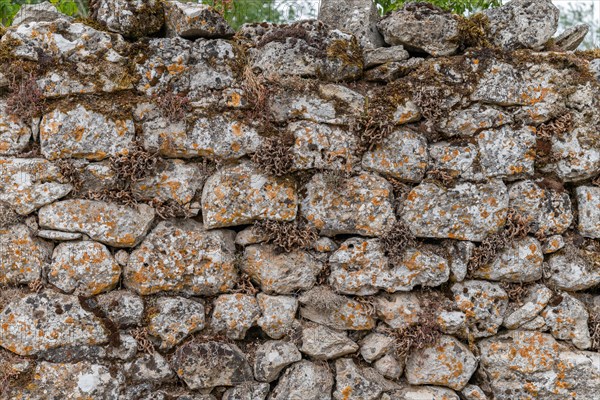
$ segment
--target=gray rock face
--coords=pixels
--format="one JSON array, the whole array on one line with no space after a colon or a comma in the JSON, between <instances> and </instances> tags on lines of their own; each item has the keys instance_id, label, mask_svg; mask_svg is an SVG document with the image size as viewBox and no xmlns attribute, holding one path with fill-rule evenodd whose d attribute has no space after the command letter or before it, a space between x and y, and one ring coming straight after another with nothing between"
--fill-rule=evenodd
<instances>
[{"instance_id":1,"label":"gray rock face","mask_svg":"<svg viewBox=\"0 0 600 400\"><path fill-rule=\"evenodd\" d=\"M484 130L477 136L478 140L480 160L481 167L486 177L506 178L512 180L532 176L534 171L534 165L536 154L536 139L535 128L526 126L516 130L506 127L494 130Z\"/></svg>"},{"instance_id":2,"label":"gray rock face","mask_svg":"<svg viewBox=\"0 0 600 400\"><path fill-rule=\"evenodd\" d=\"M400 46L382 47L374 49L364 51L365 64L365 68L371 68L375 66L383 65L395 62L407 61L410 57L409 53L405 50L403 46L399 45Z\"/></svg>"},{"instance_id":3,"label":"gray rock face","mask_svg":"<svg viewBox=\"0 0 600 400\"><path fill-rule=\"evenodd\" d=\"M375 325L375 319L373 318L372 311L365 305L347 297L336 294L326 287L319 286L303 293L298 299L302 306L300 310L300 315L306 319L338 330L371 330Z\"/></svg>"},{"instance_id":4,"label":"gray rock face","mask_svg":"<svg viewBox=\"0 0 600 400\"><path fill-rule=\"evenodd\" d=\"M66 17L66 15L58 11L56 7L50 2L45 2L38 4L23 4L13 19L11 26L15 26L35 22L49 22Z\"/></svg>"},{"instance_id":5,"label":"gray rock face","mask_svg":"<svg viewBox=\"0 0 600 400\"><path fill-rule=\"evenodd\" d=\"M335 331L322 325L314 324L308 324L303 327L302 332L302 345L300 349L303 353L309 355L312 359L323 360L335 359L342 356L356 352L359 347L355 342L348 338L346 332Z\"/></svg>"},{"instance_id":6,"label":"gray rock face","mask_svg":"<svg viewBox=\"0 0 600 400\"><path fill-rule=\"evenodd\" d=\"M460 390L467 384L477 367L477 360L468 348L456 339L450 336L442 336L434 345L426 347L422 351L413 352L408 358L405 371L406 377L409 383L415 385L430 384L449 387L456 390Z\"/></svg>"},{"instance_id":7,"label":"gray rock face","mask_svg":"<svg viewBox=\"0 0 600 400\"><path fill-rule=\"evenodd\" d=\"M378 383L366 377L362 370L357 367L352 359L341 359L336 361L336 386L333 395L334 399L339 400L373 400L378 399L383 389Z\"/></svg>"},{"instance_id":8,"label":"gray rock face","mask_svg":"<svg viewBox=\"0 0 600 400\"><path fill-rule=\"evenodd\" d=\"M558 25L559 9L549 0L532 1L526 0L513 0L500 7L483 11L490 21L490 38L494 44L508 50L513 50L521 48L540 50L544 45L555 33Z\"/></svg>"},{"instance_id":9,"label":"gray rock face","mask_svg":"<svg viewBox=\"0 0 600 400\"><path fill-rule=\"evenodd\" d=\"M490 386L497 400L507 400L517 398L532 398L536 397L552 400L561 400L574 394L577 399L593 399L600 387L600 372L598 368L600 357L599 353L563 350L551 335L538 332L524 331L512 331L506 334L483 340L478 344L481 354L481 367L490 377Z\"/></svg>"},{"instance_id":10,"label":"gray rock face","mask_svg":"<svg viewBox=\"0 0 600 400\"><path fill-rule=\"evenodd\" d=\"M504 320L503 325L510 329L516 329L521 326L537 317L539 313L543 310L554 295L552 291L540 283L529 288L523 303L520 307L512 308L509 304L509 309Z\"/></svg>"},{"instance_id":11,"label":"gray rock face","mask_svg":"<svg viewBox=\"0 0 600 400\"><path fill-rule=\"evenodd\" d=\"M173 368L190 389L194 390L203 389L211 389L217 386L234 386L253 379L252 370L243 352L233 344L214 342L203 343L189 342L178 348L171 362Z\"/></svg>"},{"instance_id":12,"label":"gray rock face","mask_svg":"<svg viewBox=\"0 0 600 400\"><path fill-rule=\"evenodd\" d=\"M322 365L310 362L306 360L302 360L288 368L280 378L278 383L269 396L267 400L285 400L292 399L315 400L331 400L331 393L333 385L333 376L327 367Z\"/></svg>"},{"instance_id":13,"label":"gray rock face","mask_svg":"<svg viewBox=\"0 0 600 400\"><path fill-rule=\"evenodd\" d=\"M414 325L419 322L419 314L421 311L420 301L415 293L392 293L378 296L375 304L378 317L394 329L402 329Z\"/></svg>"},{"instance_id":14,"label":"gray rock face","mask_svg":"<svg viewBox=\"0 0 600 400\"><path fill-rule=\"evenodd\" d=\"M22 224L18 224L4 228L0 228L0 285L11 285L28 284L40 278L41 270L51 259L53 247L52 243L39 239L35 238L27 226Z\"/></svg>"},{"instance_id":15,"label":"gray rock face","mask_svg":"<svg viewBox=\"0 0 600 400\"><path fill-rule=\"evenodd\" d=\"M383 334L374 332L365 337L360 344L360 353L363 358L368 362L372 362L380 358L392 348L393 342L393 338Z\"/></svg>"},{"instance_id":16,"label":"gray rock face","mask_svg":"<svg viewBox=\"0 0 600 400\"><path fill-rule=\"evenodd\" d=\"M568 294L563 292L559 296L560 303L555 305L554 303L547 306L540 314L544 319L552 334L557 339L566 340L571 341L578 349L588 349L591 345L590 335L588 327L588 319L589 315L584 304L580 301Z\"/></svg>"},{"instance_id":17,"label":"gray rock face","mask_svg":"<svg viewBox=\"0 0 600 400\"><path fill-rule=\"evenodd\" d=\"M258 305L261 311L261 315L256 324L270 337L274 339L280 339L292 329L298 307L298 300L290 296L270 296L260 292L257 296Z\"/></svg>"},{"instance_id":18,"label":"gray rock face","mask_svg":"<svg viewBox=\"0 0 600 400\"><path fill-rule=\"evenodd\" d=\"M587 24L579 24L566 29L560 34L555 38L555 44L560 48L565 51L569 51L576 50L577 48L583 41L587 35L591 27Z\"/></svg>"},{"instance_id":19,"label":"gray rock face","mask_svg":"<svg viewBox=\"0 0 600 400\"><path fill-rule=\"evenodd\" d=\"M512 122L512 115L500 109L490 106L475 104L467 108L450 112L447 117L442 119L439 125L441 130L446 136L451 137L457 136L464 137L472 137L479 133L485 129L496 128Z\"/></svg>"},{"instance_id":20,"label":"gray rock face","mask_svg":"<svg viewBox=\"0 0 600 400\"><path fill-rule=\"evenodd\" d=\"M401 9L390 14L382 19L377 25L387 44L392 45L402 45L408 50L428 53L434 56L448 56L453 54L458 50L459 40L458 23L451 14L438 8L420 4L408 4Z\"/></svg>"},{"instance_id":21,"label":"gray rock face","mask_svg":"<svg viewBox=\"0 0 600 400\"><path fill-rule=\"evenodd\" d=\"M148 325L148 333L161 339L160 349L169 349L178 344L190 334L202 330L205 325L205 314L203 305L195 301L179 297L174 298L162 297L157 300L155 313L150 319Z\"/></svg>"},{"instance_id":22,"label":"gray rock face","mask_svg":"<svg viewBox=\"0 0 600 400\"><path fill-rule=\"evenodd\" d=\"M320 3L319 14L319 20L321 20L330 26L353 34L364 49L383 47L384 43L383 39L377 28L376 24L380 18L375 3L370 0L353 0L349 1L331 0L325 0Z\"/></svg>"},{"instance_id":23,"label":"gray rock face","mask_svg":"<svg viewBox=\"0 0 600 400\"><path fill-rule=\"evenodd\" d=\"M439 400L459 400L458 395L453 390L441 387L431 386L408 386L401 389L382 396L382 400Z\"/></svg>"},{"instance_id":24,"label":"gray rock face","mask_svg":"<svg viewBox=\"0 0 600 400\"><path fill-rule=\"evenodd\" d=\"M449 264L447 260L429 249L408 248L405 252L398 263L389 271L390 283L386 288L389 292L402 291L409 291L418 285L425 287L434 287L440 285L449 280L450 272Z\"/></svg>"},{"instance_id":25,"label":"gray rock face","mask_svg":"<svg viewBox=\"0 0 600 400\"><path fill-rule=\"evenodd\" d=\"M576 191L579 215L578 222L578 231L583 236L597 239L600 238L600 188L596 187L579 186Z\"/></svg>"},{"instance_id":26,"label":"gray rock face","mask_svg":"<svg viewBox=\"0 0 600 400\"><path fill-rule=\"evenodd\" d=\"M144 303L141 297L124 290L112 291L108 293L97 296L96 299L100 308L106 313L108 318L120 327L136 326L140 324L142 320L144 309Z\"/></svg>"},{"instance_id":27,"label":"gray rock face","mask_svg":"<svg viewBox=\"0 0 600 400\"><path fill-rule=\"evenodd\" d=\"M106 343L108 339L100 320L91 313L84 310L76 298L48 291L38 294L32 294L12 300L0 313L0 346L20 355L33 355L41 351L63 347L83 345L94 345Z\"/></svg>"},{"instance_id":28,"label":"gray rock face","mask_svg":"<svg viewBox=\"0 0 600 400\"><path fill-rule=\"evenodd\" d=\"M547 264L543 274L547 279L550 286L561 290L572 291L584 290L592 287L600 283L600 271L597 266L600 261L597 254L594 252L578 249L572 246L567 246L562 251L552 254L547 260Z\"/></svg>"},{"instance_id":29,"label":"gray rock face","mask_svg":"<svg viewBox=\"0 0 600 400\"><path fill-rule=\"evenodd\" d=\"M248 329L255 325L260 315L260 310L254 296L239 294L226 294L218 297L214 302L211 323L212 329L216 332L224 332L228 338L239 340L243 339Z\"/></svg>"},{"instance_id":30,"label":"gray rock face","mask_svg":"<svg viewBox=\"0 0 600 400\"><path fill-rule=\"evenodd\" d=\"M31 127L19 119L19 117L13 115L9 115L6 108L6 100L2 99L0 102L0 155L13 155L18 153L25 149L28 144L32 134Z\"/></svg>"},{"instance_id":31,"label":"gray rock face","mask_svg":"<svg viewBox=\"0 0 600 400\"><path fill-rule=\"evenodd\" d=\"M262 382L271 382L277 379L283 369L289 365L301 360L302 356L294 344L282 341L269 341L259 346L256 352L254 367L254 375L256 379Z\"/></svg>"},{"instance_id":32,"label":"gray rock face","mask_svg":"<svg viewBox=\"0 0 600 400\"><path fill-rule=\"evenodd\" d=\"M199 295L213 295L228 290L234 286L238 276L234 263L235 255L234 232L225 230L206 231L201 223L190 220L162 221L145 239L143 243L131 254L128 264L124 269L124 284L142 295L168 291Z\"/></svg>"},{"instance_id":33,"label":"gray rock face","mask_svg":"<svg viewBox=\"0 0 600 400\"><path fill-rule=\"evenodd\" d=\"M154 209L144 204L140 204L135 208L97 201L75 199L57 202L44 206L39 212L39 223L40 227L64 231L85 233L93 239L113 247L134 247L140 242L149 229L154 217Z\"/></svg>"},{"instance_id":34,"label":"gray rock face","mask_svg":"<svg viewBox=\"0 0 600 400\"><path fill-rule=\"evenodd\" d=\"M420 237L445 238L464 240L481 241L488 235L494 233L504 225L508 207L508 195L505 185L500 181L493 180L488 183L477 184L467 183L461 183L450 189L446 189L431 183L422 183L413 189L408 195L404 203L402 218L415 235ZM471 207L463 207L468 203Z\"/></svg>"},{"instance_id":35,"label":"gray rock face","mask_svg":"<svg viewBox=\"0 0 600 400\"><path fill-rule=\"evenodd\" d=\"M106 26L108 30L121 34L126 37L135 38L152 35L160 30L164 23L164 12L162 3L158 0L101 0L96 2L95 17L97 21Z\"/></svg>"},{"instance_id":36,"label":"gray rock face","mask_svg":"<svg viewBox=\"0 0 600 400\"><path fill-rule=\"evenodd\" d=\"M270 385L267 383L251 382L247 382L227 390L223 395L222 400L265 400L270 390Z\"/></svg>"},{"instance_id":37,"label":"gray rock face","mask_svg":"<svg viewBox=\"0 0 600 400\"><path fill-rule=\"evenodd\" d=\"M147 381L158 383L171 381L175 377L175 373L171 369L167 361L159 353L155 352L151 354L143 354L135 359L134 361L127 363L124 367L125 374L134 382Z\"/></svg>"},{"instance_id":38,"label":"gray rock face","mask_svg":"<svg viewBox=\"0 0 600 400\"><path fill-rule=\"evenodd\" d=\"M221 14L207 5L202 4L184 3L177 1L166 1L164 3L166 26L168 36L178 36L189 39L208 38L226 38L234 35L235 31L230 27Z\"/></svg>"},{"instance_id":39,"label":"gray rock face","mask_svg":"<svg viewBox=\"0 0 600 400\"><path fill-rule=\"evenodd\" d=\"M454 295L455 302L459 310L468 315L467 322L469 333L475 337L486 337L494 335L502 323L508 302L508 295L499 285L484 281L472 280L454 284L451 288Z\"/></svg>"}]
</instances>

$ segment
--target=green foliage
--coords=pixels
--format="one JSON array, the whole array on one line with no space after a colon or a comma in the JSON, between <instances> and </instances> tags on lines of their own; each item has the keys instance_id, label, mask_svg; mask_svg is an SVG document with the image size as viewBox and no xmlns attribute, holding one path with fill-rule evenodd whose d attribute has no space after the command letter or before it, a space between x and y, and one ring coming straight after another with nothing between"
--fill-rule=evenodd
<instances>
[{"instance_id":1,"label":"green foliage","mask_svg":"<svg viewBox=\"0 0 600 400\"><path fill-rule=\"evenodd\" d=\"M209 5L222 14L231 26L236 30L245 23L260 22L282 23L291 20L295 20L295 13L292 8L288 9L287 16L284 16L282 12L276 7L276 1L272 0L265 0L261 2L257 1L237 0L202 0L201 3Z\"/></svg>"},{"instance_id":2,"label":"green foliage","mask_svg":"<svg viewBox=\"0 0 600 400\"><path fill-rule=\"evenodd\" d=\"M458 14L472 13L478 11L490 8L498 7L502 5L502 0L425 0L424 2L430 3L448 11ZM415 2L417 0L376 0L380 13L383 15L400 8L406 3Z\"/></svg>"}]
</instances>

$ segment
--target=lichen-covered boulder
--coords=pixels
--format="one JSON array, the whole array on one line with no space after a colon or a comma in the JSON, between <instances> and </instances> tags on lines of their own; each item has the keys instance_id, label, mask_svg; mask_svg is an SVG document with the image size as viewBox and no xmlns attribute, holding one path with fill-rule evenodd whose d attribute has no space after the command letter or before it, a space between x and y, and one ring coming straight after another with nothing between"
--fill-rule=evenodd
<instances>
[{"instance_id":1,"label":"lichen-covered boulder","mask_svg":"<svg viewBox=\"0 0 600 400\"><path fill-rule=\"evenodd\" d=\"M47 273L48 282L66 293L88 297L110 290L118 284L121 276L121 269L108 249L102 244L91 241L78 241L80 242L61 243L54 250L52 263L49 267Z\"/></svg>"},{"instance_id":2,"label":"lichen-covered boulder","mask_svg":"<svg viewBox=\"0 0 600 400\"><path fill-rule=\"evenodd\" d=\"M44 159L8 158L1 157L0 162L0 201L10 205L18 214L27 215L45 205L53 202L67 195L74 187L65 180L58 167Z\"/></svg>"},{"instance_id":3,"label":"lichen-covered boulder","mask_svg":"<svg viewBox=\"0 0 600 400\"><path fill-rule=\"evenodd\" d=\"M257 299L261 314L260 318L257 321L257 325L270 337L274 339L280 339L291 331L295 318L298 307L298 301L295 297L289 296L271 296L263 293L258 293Z\"/></svg>"},{"instance_id":4,"label":"lichen-covered boulder","mask_svg":"<svg viewBox=\"0 0 600 400\"><path fill-rule=\"evenodd\" d=\"M298 299L301 304L300 315L305 319L339 330L371 330L375 325L375 319L371 311L368 306L353 299L339 295L324 286L319 286L303 293Z\"/></svg>"},{"instance_id":5,"label":"lichen-covered boulder","mask_svg":"<svg viewBox=\"0 0 600 400\"><path fill-rule=\"evenodd\" d=\"M333 394L333 398L337 400L372 400L379 399L380 394L383 392L383 387L375 381L367 376L362 369L358 367L352 359L345 358L335 361L336 373L336 385Z\"/></svg>"},{"instance_id":6,"label":"lichen-covered boulder","mask_svg":"<svg viewBox=\"0 0 600 400\"><path fill-rule=\"evenodd\" d=\"M454 284L451 288L457 308L467 315L467 325L469 330L469 334L476 338L483 337L488 337L494 335L502 324L508 303L508 295L499 285L485 281L471 280Z\"/></svg>"},{"instance_id":7,"label":"lichen-covered boulder","mask_svg":"<svg viewBox=\"0 0 600 400\"><path fill-rule=\"evenodd\" d=\"M154 219L154 209L142 203L134 208L98 201L74 199L57 202L44 206L39 212L39 223L41 227L64 231L85 233L93 239L100 242L113 247L133 247L140 243Z\"/></svg>"},{"instance_id":8,"label":"lichen-covered boulder","mask_svg":"<svg viewBox=\"0 0 600 400\"><path fill-rule=\"evenodd\" d=\"M28 284L40 278L42 268L50 261L53 247L52 243L35 237L27 226L22 224L16 224L9 227L0 228L0 285L11 285Z\"/></svg>"},{"instance_id":9,"label":"lichen-covered boulder","mask_svg":"<svg viewBox=\"0 0 600 400\"><path fill-rule=\"evenodd\" d=\"M354 234L366 236L378 236L390 229L396 220L393 210L393 196L391 184L377 175L366 173L345 179L338 183L328 181L326 174L315 174L306 187L307 193L301 204L301 213L311 225L318 229L322 235L331 236L342 234Z\"/></svg>"},{"instance_id":10,"label":"lichen-covered boulder","mask_svg":"<svg viewBox=\"0 0 600 400\"><path fill-rule=\"evenodd\" d=\"M236 345L211 341L202 343L191 341L178 348L171 361L171 365L178 375L187 385L191 390L206 389L211 389L217 386L234 386L253 379L253 373L245 355Z\"/></svg>"},{"instance_id":11,"label":"lichen-covered boulder","mask_svg":"<svg viewBox=\"0 0 600 400\"><path fill-rule=\"evenodd\" d=\"M249 381L226 390L223 394L222 400L265 400L270 391L270 385L266 383L255 382ZM207 397L194 397L193 400L214 400L215 398L211 395L207 395ZM187 398L180 397L181 400L186 400Z\"/></svg>"},{"instance_id":12,"label":"lichen-covered boulder","mask_svg":"<svg viewBox=\"0 0 600 400\"><path fill-rule=\"evenodd\" d=\"M118 326L122 328L132 326L137 326L141 324L144 311L144 303L141 297L127 290L114 290L107 293L101 294L95 298L100 309L105 312L108 318Z\"/></svg>"},{"instance_id":13,"label":"lichen-covered boulder","mask_svg":"<svg viewBox=\"0 0 600 400\"><path fill-rule=\"evenodd\" d=\"M489 38L493 44L507 50L513 50L523 48L541 50L547 42L554 34L558 26L559 10L550 0L531 1L527 0L513 0L500 7L485 10L484 14L489 21Z\"/></svg>"},{"instance_id":14,"label":"lichen-covered boulder","mask_svg":"<svg viewBox=\"0 0 600 400\"><path fill-rule=\"evenodd\" d=\"M391 336L375 332L373 332L366 336L360 343L360 353L363 358L370 363L382 357L387 353L393 348L394 340Z\"/></svg>"},{"instance_id":15,"label":"lichen-covered boulder","mask_svg":"<svg viewBox=\"0 0 600 400\"><path fill-rule=\"evenodd\" d=\"M331 400L331 393L333 385L333 377L327 366L311 362L307 360L302 360L288 368L280 378L277 384L269 396L269 400L287 400L292 399L315 400Z\"/></svg>"},{"instance_id":16,"label":"lichen-covered boulder","mask_svg":"<svg viewBox=\"0 0 600 400\"><path fill-rule=\"evenodd\" d=\"M192 220L175 220L160 222L138 248L132 252L127 265L124 269L124 285L143 295L166 291L197 295L212 295L226 291L234 287L238 275L235 266L235 255L234 232L225 230L207 231L202 224Z\"/></svg>"},{"instance_id":17,"label":"lichen-covered boulder","mask_svg":"<svg viewBox=\"0 0 600 400\"><path fill-rule=\"evenodd\" d=\"M33 355L42 351L63 347L72 347L80 345L95 345L107 343L108 337L100 319L93 314L83 309L76 297L60 294L50 291L45 291L38 294L30 294L13 300L5 306L0 315L0 346L20 355Z\"/></svg>"},{"instance_id":18,"label":"lichen-covered boulder","mask_svg":"<svg viewBox=\"0 0 600 400\"><path fill-rule=\"evenodd\" d=\"M289 365L301 360L302 356L300 352L294 344L289 342L272 340L264 343L257 348L254 363L254 375L257 380L263 382L271 382L277 379L283 369Z\"/></svg>"},{"instance_id":19,"label":"lichen-covered boulder","mask_svg":"<svg viewBox=\"0 0 600 400\"><path fill-rule=\"evenodd\" d=\"M466 346L456 339L451 336L443 335L434 344L427 346L423 349L411 353L407 361L405 371L406 377L409 383L415 385L429 384L449 387L455 390L460 390L467 384L477 367L477 359Z\"/></svg>"},{"instance_id":20,"label":"lichen-covered boulder","mask_svg":"<svg viewBox=\"0 0 600 400\"><path fill-rule=\"evenodd\" d=\"M45 1L45 2L37 4L24 4L22 5L12 21L11 26L17 26L17 25L35 22L50 22L62 18L68 18L67 16L59 11L54 4Z\"/></svg>"},{"instance_id":21,"label":"lichen-covered boulder","mask_svg":"<svg viewBox=\"0 0 600 400\"><path fill-rule=\"evenodd\" d=\"M205 184L202 195L202 204L204 224L209 229L248 224L256 220L290 221L295 219L297 208L297 195L295 184L283 178L278 178L262 174L252 163L246 162L222 169L208 179Z\"/></svg>"},{"instance_id":22,"label":"lichen-covered boulder","mask_svg":"<svg viewBox=\"0 0 600 400\"><path fill-rule=\"evenodd\" d=\"M331 27L352 33L357 39L364 49L381 48L384 44L383 39L376 26L379 16L376 4L370 0L325 0L320 3L319 13L318 18Z\"/></svg>"},{"instance_id":23,"label":"lichen-covered boulder","mask_svg":"<svg viewBox=\"0 0 600 400\"><path fill-rule=\"evenodd\" d=\"M129 362L124 365L124 372L126 376L134 382L139 382L150 381L154 383L160 383L174 380L175 374L170 367L166 359L157 352L149 354L143 354L135 358L135 360Z\"/></svg>"},{"instance_id":24,"label":"lichen-covered boulder","mask_svg":"<svg viewBox=\"0 0 600 400\"><path fill-rule=\"evenodd\" d=\"M550 286L561 290L572 291L576 291L588 289L597 285L600 283L600 257L596 251L577 248L571 245L567 245L564 249L549 256L544 271L544 276Z\"/></svg>"},{"instance_id":25,"label":"lichen-covered boulder","mask_svg":"<svg viewBox=\"0 0 600 400\"><path fill-rule=\"evenodd\" d=\"M95 3L94 14L95 19L102 24L109 30L130 38L138 38L151 35L159 31L162 27L164 23L164 16L163 3L159 0L100 0Z\"/></svg>"},{"instance_id":26,"label":"lichen-covered boulder","mask_svg":"<svg viewBox=\"0 0 600 400\"><path fill-rule=\"evenodd\" d=\"M302 329L302 344L300 351L313 359L320 360L326 360L335 359L345 355L354 353L360 348L357 344L349 338L346 332L334 330L322 325L316 324L305 324Z\"/></svg>"},{"instance_id":27,"label":"lichen-covered boulder","mask_svg":"<svg viewBox=\"0 0 600 400\"><path fill-rule=\"evenodd\" d=\"M477 241L482 241L487 235L495 233L505 224L508 207L508 195L506 187L501 181L493 180L486 183L475 184L465 182L448 189L439 186L433 183L422 183L413 189L408 195L404 203L402 216L404 221L415 235L420 237L443 238Z\"/></svg>"},{"instance_id":28,"label":"lichen-covered boulder","mask_svg":"<svg viewBox=\"0 0 600 400\"><path fill-rule=\"evenodd\" d=\"M241 340L245 337L247 330L254 326L260 316L260 309L254 296L241 294L224 294L215 299L213 303L212 319L210 324L214 332L223 332L229 339Z\"/></svg>"},{"instance_id":29,"label":"lichen-covered boulder","mask_svg":"<svg viewBox=\"0 0 600 400\"><path fill-rule=\"evenodd\" d=\"M0 98L0 155L14 155L24 150L27 146L32 135L31 127L26 123L20 120L18 116L9 114L6 106L7 104L6 100Z\"/></svg>"},{"instance_id":30,"label":"lichen-covered boulder","mask_svg":"<svg viewBox=\"0 0 600 400\"><path fill-rule=\"evenodd\" d=\"M479 149L480 165L486 177L506 178L512 180L525 177L532 176L534 172L534 165L536 157L536 137L535 128L527 126L518 129L514 129L505 126L499 129L482 131L477 137Z\"/></svg>"},{"instance_id":31,"label":"lichen-covered boulder","mask_svg":"<svg viewBox=\"0 0 600 400\"><path fill-rule=\"evenodd\" d=\"M169 349L183 341L187 336L204 328L205 324L205 315L204 306L199 302L193 300L180 297L161 297L158 298L154 309L150 310L150 316L148 324L148 332L152 335L158 337L161 341L160 348L164 350Z\"/></svg>"},{"instance_id":32,"label":"lichen-covered boulder","mask_svg":"<svg viewBox=\"0 0 600 400\"><path fill-rule=\"evenodd\" d=\"M415 248L409 248L404 253L400 259L394 264L389 272L389 284L385 287L387 291L391 292L400 291L409 291L418 285L425 287L433 287L438 286L448 281L450 274L450 269L448 260L430 249L425 248L421 249Z\"/></svg>"},{"instance_id":33,"label":"lichen-covered boulder","mask_svg":"<svg viewBox=\"0 0 600 400\"><path fill-rule=\"evenodd\" d=\"M414 4L409 3L399 10L389 14L380 21L377 25L384 38L385 42L390 45L402 45L409 51L425 52L434 56L449 56L456 52L459 46L459 36L458 23L449 12L444 11L437 7L422 3Z\"/></svg>"},{"instance_id":34,"label":"lichen-covered boulder","mask_svg":"<svg viewBox=\"0 0 600 400\"><path fill-rule=\"evenodd\" d=\"M452 137L458 136L463 137L473 137L485 129L498 128L504 125L512 123L512 115L502 109L491 106L475 103L469 107L450 111L447 116L442 116L441 120L438 124L438 128L445 136Z\"/></svg>"},{"instance_id":35,"label":"lichen-covered boulder","mask_svg":"<svg viewBox=\"0 0 600 400\"><path fill-rule=\"evenodd\" d=\"M567 293L564 292L559 294L557 300L548 305L540 314L542 316L552 335L557 339L569 341L575 346L580 349L587 349L591 347L590 332L588 326L589 313L583 303Z\"/></svg>"},{"instance_id":36,"label":"lichen-covered boulder","mask_svg":"<svg viewBox=\"0 0 600 400\"><path fill-rule=\"evenodd\" d=\"M210 6L203 4L183 3L179 1L164 1L164 6L167 36L179 36L187 39L210 38L225 38L233 36L235 32L218 12Z\"/></svg>"},{"instance_id":37,"label":"lichen-covered boulder","mask_svg":"<svg viewBox=\"0 0 600 400\"><path fill-rule=\"evenodd\" d=\"M546 306L555 294L547 287L541 284L537 284L528 288L521 305L517 306L511 302L510 304L503 322L503 325L509 329L516 329L528 322L532 321Z\"/></svg>"},{"instance_id":38,"label":"lichen-covered boulder","mask_svg":"<svg viewBox=\"0 0 600 400\"><path fill-rule=\"evenodd\" d=\"M581 186L576 188L577 201L578 207L578 231L583 236L598 239L600 238L600 187Z\"/></svg>"}]
</instances>

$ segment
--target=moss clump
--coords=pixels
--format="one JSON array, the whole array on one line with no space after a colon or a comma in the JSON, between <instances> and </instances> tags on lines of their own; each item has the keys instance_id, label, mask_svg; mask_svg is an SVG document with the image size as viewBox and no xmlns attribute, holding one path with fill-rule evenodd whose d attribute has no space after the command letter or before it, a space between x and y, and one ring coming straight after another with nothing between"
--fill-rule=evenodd
<instances>
[{"instance_id":1,"label":"moss clump","mask_svg":"<svg viewBox=\"0 0 600 400\"><path fill-rule=\"evenodd\" d=\"M457 15L454 16L458 23L459 38L462 48L468 48L472 47L479 48L488 48L493 47L489 39L490 33L490 22L487 16L481 13L477 13L469 17L465 17Z\"/></svg>"},{"instance_id":2,"label":"moss clump","mask_svg":"<svg viewBox=\"0 0 600 400\"><path fill-rule=\"evenodd\" d=\"M253 230L255 235L267 238L268 241L273 243L285 251L290 252L299 249L308 249L318 238L317 232L304 221L283 222L267 220L254 222Z\"/></svg>"}]
</instances>

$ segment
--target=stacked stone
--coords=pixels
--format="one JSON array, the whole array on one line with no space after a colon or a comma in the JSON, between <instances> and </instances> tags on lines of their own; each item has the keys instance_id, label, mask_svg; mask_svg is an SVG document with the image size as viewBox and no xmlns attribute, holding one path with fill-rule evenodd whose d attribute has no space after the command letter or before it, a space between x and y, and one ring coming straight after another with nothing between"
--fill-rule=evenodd
<instances>
[{"instance_id":1,"label":"stacked stone","mask_svg":"<svg viewBox=\"0 0 600 400\"><path fill-rule=\"evenodd\" d=\"M270 400L380 399L593 399L600 386L600 186L600 105L598 52L573 52L588 30L580 26L554 38L559 12L549 1L515 0L482 16L480 47L469 47L463 19L426 4L411 4L379 20L370 0L324 1L320 20L280 26L267 23L244 25L236 35L220 14L208 6L174 1L100 0L93 3L94 21L76 22L46 5L27 7L0 39L0 86L8 90L0 100L0 398ZM15 94L34 98L42 113L15 115ZM301 231L304 240L269 236L267 225ZM502 245L480 258L495 237ZM508 230L518 220L521 235Z\"/></svg>"}]
</instances>

